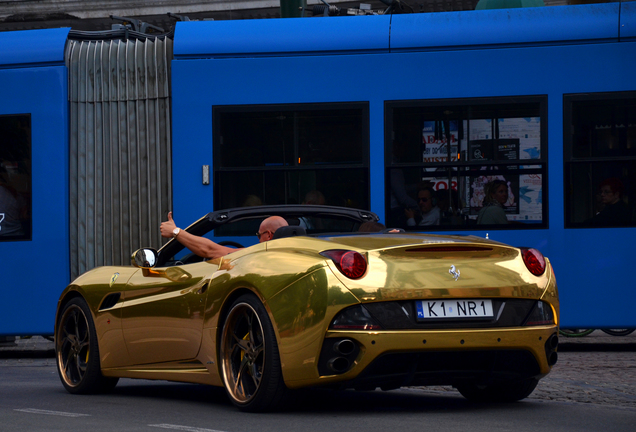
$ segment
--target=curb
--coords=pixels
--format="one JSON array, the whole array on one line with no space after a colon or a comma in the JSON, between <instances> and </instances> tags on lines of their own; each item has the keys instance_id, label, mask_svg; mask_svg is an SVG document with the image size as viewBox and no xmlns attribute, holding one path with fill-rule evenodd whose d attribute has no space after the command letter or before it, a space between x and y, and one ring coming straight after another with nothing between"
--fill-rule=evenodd
<instances>
[{"instance_id":1,"label":"curb","mask_svg":"<svg viewBox=\"0 0 636 432\"><path fill-rule=\"evenodd\" d=\"M34 359L55 358L55 349L41 350L0 350L0 359Z\"/></svg>"},{"instance_id":2,"label":"curb","mask_svg":"<svg viewBox=\"0 0 636 432\"><path fill-rule=\"evenodd\" d=\"M589 336L581 338L569 338L561 336L559 339L558 352L636 352L636 333L627 337ZM54 343L39 336L34 336L33 338L23 339L17 339L15 344L2 344L5 346L0 346L0 359L38 359L55 358L55 347Z\"/></svg>"},{"instance_id":3,"label":"curb","mask_svg":"<svg viewBox=\"0 0 636 432\"><path fill-rule=\"evenodd\" d=\"M558 348L558 352L632 352L636 351L636 343L628 342L630 343L573 343L563 342L561 338Z\"/></svg>"}]
</instances>

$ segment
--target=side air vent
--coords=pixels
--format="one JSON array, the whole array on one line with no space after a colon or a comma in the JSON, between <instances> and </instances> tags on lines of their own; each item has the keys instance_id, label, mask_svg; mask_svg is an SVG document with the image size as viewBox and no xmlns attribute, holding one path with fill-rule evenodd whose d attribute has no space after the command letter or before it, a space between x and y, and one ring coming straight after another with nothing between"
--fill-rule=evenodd
<instances>
[{"instance_id":1,"label":"side air vent","mask_svg":"<svg viewBox=\"0 0 636 432\"><path fill-rule=\"evenodd\" d=\"M103 300L99 308L99 311L101 311L109 309L116 305L119 300L121 296L121 293L117 292L119 293L112 293L106 296Z\"/></svg>"}]
</instances>

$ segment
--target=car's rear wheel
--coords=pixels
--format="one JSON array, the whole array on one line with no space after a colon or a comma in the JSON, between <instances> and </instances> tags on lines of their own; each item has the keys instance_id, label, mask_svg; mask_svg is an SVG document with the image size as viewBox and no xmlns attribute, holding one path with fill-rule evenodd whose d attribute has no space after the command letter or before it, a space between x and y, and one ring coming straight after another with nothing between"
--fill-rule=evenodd
<instances>
[{"instance_id":1,"label":"car's rear wheel","mask_svg":"<svg viewBox=\"0 0 636 432\"><path fill-rule=\"evenodd\" d=\"M55 340L57 369L62 382L67 391L74 394L85 394L105 392L112 390L118 382L118 378L105 377L101 374L99 351L94 323L88 306L83 298L75 298L68 302L63 308L56 332Z\"/></svg>"},{"instance_id":2,"label":"car's rear wheel","mask_svg":"<svg viewBox=\"0 0 636 432\"><path fill-rule=\"evenodd\" d=\"M247 294L238 298L231 306L223 327L220 350L223 377L226 390L231 400L240 410L254 412L272 410L281 402L287 390L283 381L279 355L275 334L267 313L261 302L253 294Z\"/></svg>"},{"instance_id":3,"label":"car's rear wheel","mask_svg":"<svg viewBox=\"0 0 636 432\"><path fill-rule=\"evenodd\" d=\"M465 383L456 386L457 390L468 400L476 402L514 402L525 398L533 392L538 383L538 379L531 378L525 380L494 384L490 385L480 385L472 383Z\"/></svg>"}]
</instances>

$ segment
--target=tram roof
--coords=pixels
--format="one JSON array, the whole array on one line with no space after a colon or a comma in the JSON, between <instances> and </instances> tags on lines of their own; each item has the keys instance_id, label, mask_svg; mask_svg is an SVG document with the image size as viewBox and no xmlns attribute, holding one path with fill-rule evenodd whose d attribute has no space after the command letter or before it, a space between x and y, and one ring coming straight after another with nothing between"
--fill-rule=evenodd
<instances>
[{"instance_id":1,"label":"tram roof","mask_svg":"<svg viewBox=\"0 0 636 432\"><path fill-rule=\"evenodd\" d=\"M49 65L64 65L64 54L65 46L70 28L57 28L55 29L44 29L6 32L0 32L0 67L15 67L40 65L44 66Z\"/></svg>"},{"instance_id":2,"label":"tram roof","mask_svg":"<svg viewBox=\"0 0 636 432\"><path fill-rule=\"evenodd\" d=\"M425 13L371 16L217 21L200 21L178 22L176 26L174 52L175 58L228 57L241 57L336 54L422 50L461 49L484 47L567 44L618 41L636 37L636 2L600 4L435 13Z\"/></svg>"}]
</instances>

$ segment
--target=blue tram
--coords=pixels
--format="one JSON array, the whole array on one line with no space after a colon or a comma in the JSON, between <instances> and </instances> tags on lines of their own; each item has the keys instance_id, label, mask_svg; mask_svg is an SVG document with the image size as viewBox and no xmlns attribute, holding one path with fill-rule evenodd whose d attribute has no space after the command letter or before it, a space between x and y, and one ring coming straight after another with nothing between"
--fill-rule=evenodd
<instances>
[{"instance_id":1,"label":"blue tram","mask_svg":"<svg viewBox=\"0 0 636 432\"><path fill-rule=\"evenodd\" d=\"M146 40L139 60L107 84L95 85L96 72L76 86L75 76L93 68L105 50L88 41L69 49L69 29L0 33L0 79L6 92L0 100L0 124L6 137L11 130L23 151L1 152L5 177L17 182L30 214L21 232L0 240L3 274L0 334L51 334L57 295L73 276L96 265L121 264L137 246L161 246L156 231L166 210L173 210L177 223L184 227L212 209L264 204L320 203L370 209L387 225L418 231L479 235L511 244L538 248L553 261L559 283L563 327L636 328L631 306L636 299L629 271L631 246L636 240L636 15L636 2L585 5L443 13L178 23L163 56L168 60L145 80L129 78L151 63L157 65L158 42ZM501 185L503 218L490 220L479 215L493 203L492 186ZM222 234L217 239L252 243L256 238ZM75 146L75 136L90 130L89 146ZM127 93L114 90L116 80L134 82ZM119 180L108 179L99 162L107 161ZM150 137L163 137L164 146L141 145ZM122 117L130 119L136 105L134 128L121 127ZM129 97L133 93L158 99L151 104ZM123 50L131 56L141 50L139 43ZM153 109L166 115L140 121ZM110 109L109 129L101 123ZM78 115L74 107L77 100L84 104ZM159 155L146 169L144 164L154 155ZM108 110L101 105L107 98L112 104Z\"/></svg>"}]
</instances>

